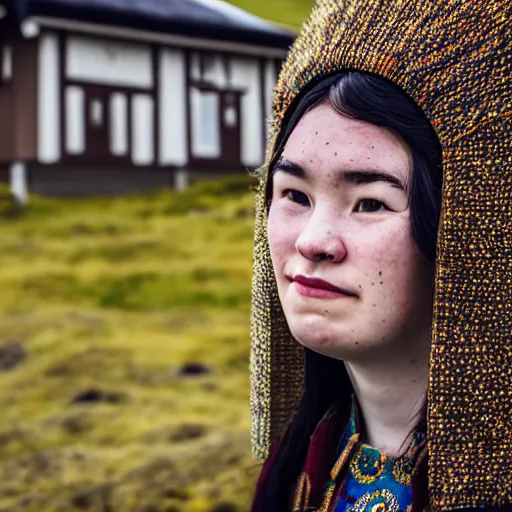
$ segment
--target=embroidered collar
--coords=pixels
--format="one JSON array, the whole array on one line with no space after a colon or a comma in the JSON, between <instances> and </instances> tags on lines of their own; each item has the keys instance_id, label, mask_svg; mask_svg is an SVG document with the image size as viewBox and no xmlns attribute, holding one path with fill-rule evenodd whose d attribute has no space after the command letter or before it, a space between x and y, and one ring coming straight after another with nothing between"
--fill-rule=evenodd
<instances>
[{"instance_id":1,"label":"embroidered collar","mask_svg":"<svg viewBox=\"0 0 512 512\"><path fill-rule=\"evenodd\" d=\"M376 448L359 441L352 453L336 507L336 512L361 512L365 511L380 512L405 512L409 510L412 500L411 480L419 456L426 441L425 433L417 432L413 437L409 446L405 453L395 458L386 455ZM360 436L360 427L358 405L353 396L351 413L349 421L337 450L338 458L345 451L349 440Z\"/></svg>"}]
</instances>

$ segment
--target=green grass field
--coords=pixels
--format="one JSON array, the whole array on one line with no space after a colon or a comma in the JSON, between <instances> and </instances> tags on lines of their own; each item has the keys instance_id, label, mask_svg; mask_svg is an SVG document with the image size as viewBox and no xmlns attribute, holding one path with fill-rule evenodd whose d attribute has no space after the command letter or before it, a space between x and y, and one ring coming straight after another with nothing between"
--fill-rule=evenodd
<instances>
[{"instance_id":1,"label":"green grass field","mask_svg":"<svg viewBox=\"0 0 512 512\"><path fill-rule=\"evenodd\" d=\"M309 13L315 0L264 0L260 1L252 0L229 0L229 2L258 16L298 29Z\"/></svg>"},{"instance_id":2,"label":"green grass field","mask_svg":"<svg viewBox=\"0 0 512 512\"><path fill-rule=\"evenodd\" d=\"M249 318L253 217L253 200L247 176L197 185L182 193L166 190L149 194L107 199L61 200L32 197L30 206L22 211L13 206L5 189L0 189L0 476L0 512L43 512L72 511L117 512L241 512L248 509L259 468L250 455L248 358L249 354ZM266 18L297 28L309 11L313 0L232 0L234 4Z\"/></svg>"},{"instance_id":3,"label":"green grass field","mask_svg":"<svg viewBox=\"0 0 512 512\"><path fill-rule=\"evenodd\" d=\"M248 324L250 295L253 201L248 178L244 177L197 185L180 194L168 190L146 195L109 199L61 200L34 198L28 210L18 211L7 198L1 201L0 302L0 511L55 511L59 510L130 511L182 511L245 510L258 469L250 456L248 429ZM204 372L194 376L191 365Z\"/></svg>"}]
</instances>

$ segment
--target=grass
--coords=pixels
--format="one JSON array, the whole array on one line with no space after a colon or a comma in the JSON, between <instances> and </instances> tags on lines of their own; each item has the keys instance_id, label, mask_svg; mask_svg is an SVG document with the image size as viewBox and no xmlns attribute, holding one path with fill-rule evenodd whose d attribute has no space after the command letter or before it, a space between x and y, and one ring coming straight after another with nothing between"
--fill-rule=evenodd
<instances>
[{"instance_id":1,"label":"grass","mask_svg":"<svg viewBox=\"0 0 512 512\"><path fill-rule=\"evenodd\" d=\"M17 210L7 198L0 201L2 235L0 295L0 511L140 511L193 512L247 510L258 469L250 455L248 397L248 324L250 293L253 209L248 177L195 185L182 194L167 190L156 193L110 199L62 200L34 198L26 210ZM195 365L205 372L199 375L182 375L185 365Z\"/></svg>"},{"instance_id":2,"label":"grass","mask_svg":"<svg viewBox=\"0 0 512 512\"><path fill-rule=\"evenodd\" d=\"M296 30L299 29L304 20L306 19L314 4L314 0L274 0L270 1L242 0L229 0L230 3L263 18L271 20L281 24L286 25Z\"/></svg>"},{"instance_id":3,"label":"grass","mask_svg":"<svg viewBox=\"0 0 512 512\"><path fill-rule=\"evenodd\" d=\"M182 194L168 191L110 199L60 200L33 198L29 208L19 211L6 196L6 190L0 190L1 251L0 262L0 511L53 512L240 512L248 509L259 469L250 456L248 395L249 315L253 216L252 198L247 177L195 185ZM270 2L232 0L234 4L264 18L298 29L312 7L313 0L274 0ZM203 369L202 374L183 374L183 369Z\"/></svg>"}]
</instances>

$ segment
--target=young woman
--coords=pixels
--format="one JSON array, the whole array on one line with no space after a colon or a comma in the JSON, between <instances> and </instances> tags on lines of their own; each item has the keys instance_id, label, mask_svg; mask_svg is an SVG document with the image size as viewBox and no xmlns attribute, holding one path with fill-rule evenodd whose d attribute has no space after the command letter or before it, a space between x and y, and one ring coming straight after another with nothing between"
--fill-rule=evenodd
<instances>
[{"instance_id":1,"label":"young woman","mask_svg":"<svg viewBox=\"0 0 512 512\"><path fill-rule=\"evenodd\" d=\"M510 75L512 47L506 11L512 7L502 2L341 2L321 0L290 54L279 81L274 106L274 133L257 200L251 360L253 432L256 455L267 458L256 492L252 511L406 511L507 507L512 501L512 363L509 259L512 255L510 212L512 192ZM477 31L481 25L489 32L484 39Z\"/></svg>"}]
</instances>

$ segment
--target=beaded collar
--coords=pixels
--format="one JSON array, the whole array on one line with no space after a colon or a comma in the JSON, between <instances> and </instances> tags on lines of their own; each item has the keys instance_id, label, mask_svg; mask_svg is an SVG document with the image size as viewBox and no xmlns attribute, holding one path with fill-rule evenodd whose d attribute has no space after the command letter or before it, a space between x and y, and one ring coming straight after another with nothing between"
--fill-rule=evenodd
<instances>
[{"instance_id":1,"label":"beaded collar","mask_svg":"<svg viewBox=\"0 0 512 512\"><path fill-rule=\"evenodd\" d=\"M424 433L419 432L414 435L408 448L404 454L396 458L389 457L376 448L362 442L358 443L352 453L345 478L342 485L335 512L409 512L411 508L412 496L411 479L420 453L425 445L426 437ZM337 451L338 456L344 451L350 439L361 431L358 416L358 407L355 399L353 399L350 419L343 435Z\"/></svg>"}]
</instances>

